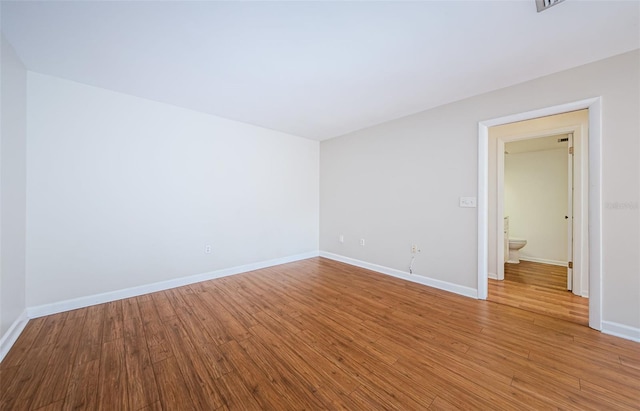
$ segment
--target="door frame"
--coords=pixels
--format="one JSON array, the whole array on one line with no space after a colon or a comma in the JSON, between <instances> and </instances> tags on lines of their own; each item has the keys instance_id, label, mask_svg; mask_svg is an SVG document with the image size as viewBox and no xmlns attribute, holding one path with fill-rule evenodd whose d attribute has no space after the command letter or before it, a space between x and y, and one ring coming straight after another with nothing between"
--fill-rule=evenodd
<instances>
[{"instance_id":1,"label":"door frame","mask_svg":"<svg viewBox=\"0 0 640 411\"><path fill-rule=\"evenodd\" d=\"M489 153L489 127L584 109L589 109L588 158L589 191L588 195L589 257L588 265L589 277L589 326L598 330L602 329L602 231L601 223L602 199L601 179L602 175L601 164L602 118L602 97L597 97L510 115L486 120L478 122L478 241L478 299L486 299L488 294L488 241L489 235L488 218L489 214L488 199ZM501 252L499 246L497 252Z\"/></svg>"},{"instance_id":2,"label":"door frame","mask_svg":"<svg viewBox=\"0 0 640 411\"><path fill-rule=\"evenodd\" d=\"M517 141L529 140L558 135L564 135L571 136L582 126L578 124L574 126L558 127L537 131L539 130L523 133L517 133L502 137L496 139L497 148L496 153L496 160L497 164L496 171L497 177L496 192L497 196L495 204L496 208L496 276L496 280L504 280L504 264L500 263L505 260L504 256L505 250L503 246L504 219L500 217L504 215L504 178L505 158L504 153L506 143ZM573 163L569 160L568 167L568 179L567 184L569 191L567 194L569 208L566 212L569 218L569 232L572 233L573 219L573 214L571 210L572 205L571 180L573 180ZM577 254L576 260L580 261L580 246L574 251L572 235L567 236L567 247L568 251L567 255L570 262L572 255ZM569 157L568 148L572 146L573 137L569 137L569 143L567 146L567 154ZM583 150L576 150L576 156L580 156ZM580 264L576 264L579 270L582 268ZM584 170L581 174L585 174L588 170ZM582 163L578 157L578 164ZM586 233L586 229L579 231ZM571 278L570 274L567 278ZM577 291L581 287L577 287ZM584 267L586 273L586 267Z\"/></svg>"},{"instance_id":3,"label":"door frame","mask_svg":"<svg viewBox=\"0 0 640 411\"><path fill-rule=\"evenodd\" d=\"M575 131L567 134L569 148L565 154L568 160L567 171L568 178L567 193L567 233L568 238L567 255L568 261L573 262L567 266L567 290L573 293L582 292L582 281L580 281L580 287L575 286L576 281L575 276L577 271L578 276L582 277L584 275L580 271L582 268L581 264L575 265L574 260L582 260L581 249L577 249L574 245L575 236L574 217L574 206L575 202L574 193L574 182L575 174L574 170L575 164L584 164L580 157L576 163L574 156L578 155L582 156L582 150L576 152L575 147ZM580 230L583 236L588 234L588 223L585 230ZM583 179L588 173L588 169L579 174ZM574 272L576 265L579 269ZM578 203L582 200L578 196Z\"/></svg>"},{"instance_id":4,"label":"door frame","mask_svg":"<svg viewBox=\"0 0 640 411\"><path fill-rule=\"evenodd\" d=\"M567 148L568 164L568 177L567 182L568 209L566 213L568 220L567 255L569 261L573 261L575 270L578 274L574 280L572 270L568 267L567 285L569 290L575 290L574 294L588 298L588 291L584 292L582 276L588 276L588 268L582 263L587 256L581 253L587 244L588 232L588 218L579 208L578 216L580 226L573 227L574 204L573 193L574 155L576 165L582 168L576 173L581 179L577 192L579 197L575 204L579 207L583 197L583 191L587 189L588 162L582 160L585 153L587 130L582 124L575 124L558 127L527 131L496 138L496 149L495 156L497 164L496 171L497 182L496 187L496 226L496 280L504 280L504 252L503 241L504 221L500 216L504 216L504 199L505 151L506 143L547 137L557 135L567 135L569 139L567 147L576 147L575 154L570 154ZM574 238L578 238L578 242L574 244ZM574 139L575 134L580 137Z\"/></svg>"}]
</instances>

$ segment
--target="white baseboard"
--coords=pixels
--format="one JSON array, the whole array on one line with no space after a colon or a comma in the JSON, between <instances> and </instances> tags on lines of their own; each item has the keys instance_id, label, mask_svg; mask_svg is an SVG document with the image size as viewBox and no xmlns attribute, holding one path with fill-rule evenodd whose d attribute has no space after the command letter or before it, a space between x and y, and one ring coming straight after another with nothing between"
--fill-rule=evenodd
<instances>
[{"instance_id":1,"label":"white baseboard","mask_svg":"<svg viewBox=\"0 0 640 411\"><path fill-rule=\"evenodd\" d=\"M29 319L27 315L26 309L12 324L4 335L0 339L0 362L2 361L13 345L15 343L27 324Z\"/></svg>"},{"instance_id":2,"label":"white baseboard","mask_svg":"<svg viewBox=\"0 0 640 411\"><path fill-rule=\"evenodd\" d=\"M520 255L519 259L523 261L526 261L540 263L559 266L563 266L565 267L567 266L567 262L565 261L551 260L533 257L525 256Z\"/></svg>"},{"instance_id":3,"label":"white baseboard","mask_svg":"<svg viewBox=\"0 0 640 411\"><path fill-rule=\"evenodd\" d=\"M497 273L494 273L488 272L488 278L496 280L498 279Z\"/></svg>"},{"instance_id":4,"label":"white baseboard","mask_svg":"<svg viewBox=\"0 0 640 411\"><path fill-rule=\"evenodd\" d=\"M159 282L145 285L98 294L42 305L27 308L27 312L28 318L35 318L90 306L165 290L195 283L228 276L310 258L319 256L318 251L306 253L233 267Z\"/></svg>"},{"instance_id":5,"label":"white baseboard","mask_svg":"<svg viewBox=\"0 0 640 411\"><path fill-rule=\"evenodd\" d=\"M640 342L640 328L636 328L613 322L607 321L602 321L602 328L601 332L607 334L630 340L637 342Z\"/></svg>"},{"instance_id":6,"label":"white baseboard","mask_svg":"<svg viewBox=\"0 0 640 411\"><path fill-rule=\"evenodd\" d=\"M478 294L476 289L471 288L423 276L412 274L395 269L335 254L327 252L320 251L319 255L322 257L345 263L351 265L367 269L413 282L461 295L472 298L477 298Z\"/></svg>"}]
</instances>

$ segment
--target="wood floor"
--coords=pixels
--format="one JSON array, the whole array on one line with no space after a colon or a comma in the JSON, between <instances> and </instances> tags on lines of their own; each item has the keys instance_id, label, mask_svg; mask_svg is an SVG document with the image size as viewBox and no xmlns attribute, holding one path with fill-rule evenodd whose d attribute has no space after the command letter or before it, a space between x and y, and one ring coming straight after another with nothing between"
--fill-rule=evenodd
<instances>
[{"instance_id":1,"label":"wood floor","mask_svg":"<svg viewBox=\"0 0 640 411\"><path fill-rule=\"evenodd\" d=\"M467 298L320 258L311 259L32 320L0 366L1 410L47 410L70 409L101 410L380 410L471 409L496 410L554 409L631 410L640 406L640 344L599 333L585 326L491 302Z\"/></svg>"},{"instance_id":2,"label":"wood floor","mask_svg":"<svg viewBox=\"0 0 640 411\"><path fill-rule=\"evenodd\" d=\"M588 308L588 299L578 296L567 290L567 267L524 261L517 264L505 264L505 277L504 281L489 280L489 288L488 299L495 302L573 322L587 326L589 317Z\"/></svg>"},{"instance_id":3,"label":"wood floor","mask_svg":"<svg viewBox=\"0 0 640 411\"><path fill-rule=\"evenodd\" d=\"M561 319L588 326L589 322L589 299L578 296L567 290L567 268L555 265L536 263L528 261L520 261L520 264L505 264L504 271L504 281L489 280L489 293L488 300Z\"/></svg>"}]
</instances>

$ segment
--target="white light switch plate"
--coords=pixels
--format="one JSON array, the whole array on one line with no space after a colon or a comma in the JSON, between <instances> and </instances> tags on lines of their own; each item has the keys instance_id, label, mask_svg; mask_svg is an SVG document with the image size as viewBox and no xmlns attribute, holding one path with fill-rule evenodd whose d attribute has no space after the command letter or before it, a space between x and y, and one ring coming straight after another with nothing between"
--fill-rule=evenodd
<instances>
[{"instance_id":1,"label":"white light switch plate","mask_svg":"<svg viewBox=\"0 0 640 411\"><path fill-rule=\"evenodd\" d=\"M460 197L459 200L459 207L468 208L475 208L477 204L476 205L477 202L476 197Z\"/></svg>"}]
</instances>

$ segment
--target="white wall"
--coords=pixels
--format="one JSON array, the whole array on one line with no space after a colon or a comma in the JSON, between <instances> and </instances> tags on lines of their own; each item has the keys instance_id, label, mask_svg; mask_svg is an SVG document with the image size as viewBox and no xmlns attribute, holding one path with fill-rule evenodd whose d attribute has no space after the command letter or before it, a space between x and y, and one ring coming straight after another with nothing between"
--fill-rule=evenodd
<instances>
[{"instance_id":1,"label":"white wall","mask_svg":"<svg viewBox=\"0 0 640 411\"><path fill-rule=\"evenodd\" d=\"M477 134L477 125L473 120L465 121L457 105L447 105L415 115L326 141L321 142L321 228L320 247L324 251L407 272L411 259L411 245L416 243L422 251L417 255L413 268L415 274L475 289L477 280L471 274L477 273L476 208L458 208L459 196L475 196L477 189L477 164L474 139ZM361 238L365 238L365 246L361 247L357 241ZM345 243L338 242L339 234L344 234ZM466 135L468 147L461 143Z\"/></svg>"},{"instance_id":2,"label":"white wall","mask_svg":"<svg viewBox=\"0 0 640 411\"><path fill-rule=\"evenodd\" d=\"M568 220L564 218L568 210L568 160L566 147L561 149L516 153L510 153L505 156L504 183L504 214L509 217L510 236L527 239L527 244L520 252L521 259L566 265L568 253Z\"/></svg>"},{"instance_id":3,"label":"white wall","mask_svg":"<svg viewBox=\"0 0 640 411\"><path fill-rule=\"evenodd\" d=\"M31 307L232 267L316 251L318 247L319 202L318 197L319 143L289 135L126 95L30 72L28 78L28 110L29 114L27 199L27 305ZM212 244L212 254L204 254L205 244Z\"/></svg>"},{"instance_id":4,"label":"white wall","mask_svg":"<svg viewBox=\"0 0 640 411\"><path fill-rule=\"evenodd\" d=\"M603 254L602 281L603 321L640 331L640 261L637 251L640 247L640 217L638 207L640 180L640 124L638 120L640 105L640 51L636 50L604 60L450 104L321 143L321 211L320 248L324 251L400 270L406 271L410 260L410 243L418 244L422 250L416 259L415 273L448 282L477 289L477 209L458 208L458 196L477 196L478 166L478 122L602 95L602 173L603 209L602 218ZM367 239L365 247L357 246L357 238ZM345 234L345 244L338 242L339 233Z\"/></svg>"},{"instance_id":5,"label":"white wall","mask_svg":"<svg viewBox=\"0 0 640 411\"><path fill-rule=\"evenodd\" d=\"M4 36L0 36L1 40L0 60L1 64L1 83L0 96L1 100L0 117L1 126L0 135L0 307L0 339L6 336L8 331L25 312L25 239L26 213L25 209L26 199L26 83L27 75L25 68Z\"/></svg>"}]
</instances>

